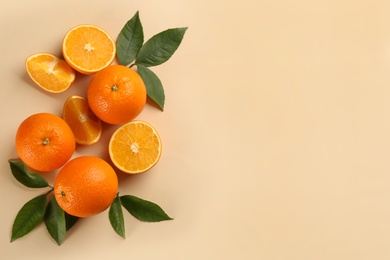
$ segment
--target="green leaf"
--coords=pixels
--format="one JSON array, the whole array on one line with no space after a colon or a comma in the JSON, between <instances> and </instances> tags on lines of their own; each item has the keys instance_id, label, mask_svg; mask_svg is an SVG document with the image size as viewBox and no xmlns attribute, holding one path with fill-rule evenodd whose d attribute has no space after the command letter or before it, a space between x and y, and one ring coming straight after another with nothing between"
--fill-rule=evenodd
<instances>
[{"instance_id":1,"label":"green leaf","mask_svg":"<svg viewBox=\"0 0 390 260\"><path fill-rule=\"evenodd\" d=\"M144 41L144 37L143 28L139 16L138 10L135 15L127 22L120 32L117 39L116 48L117 56L120 64L125 66L129 65L133 61L134 61Z\"/></svg>"},{"instance_id":2,"label":"green leaf","mask_svg":"<svg viewBox=\"0 0 390 260\"><path fill-rule=\"evenodd\" d=\"M58 245L61 245L65 238L66 232L65 212L60 208L54 196L53 196L47 206L46 211L45 224L48 231L52 238L56 241Z\"/></svg>"},{"instance_id":3,"label":"green leaf","mask_svg":"<svg viewBox=\"0 0 390 260\"><path fill-rule=\"evenodd\" d=\"M146 42L141 48L136 58L136 65L140 64L147 67L160 65L170 59L181 43L182 40L187 29L187 27L182 28L175 28L166 30L155 35Z\"/></svg>"},{"instance_id":4,"label":"green leaf","mask_svg":"<svg viewBox=\"0 0 390 260\"><path fill-rule=\"evenodd\" d=\"M125 229L124 218L121 206L120 198L117 196L114 200L110 207L109 212L109 218L111 225L116 233L122 237L125 238Z\"/></svg>"},{"instance_id":5,"label":"green leaf","mask_svg":"<svg viewBox=\"0 0 390 260\"><path fill-rule=\"evenodd\" d=\"M160 80L155 73L148 68L143 65L139 64L137 66L137 70L139 74L143 80L145 84L147 92L147 95L159 106L161 110L164 110L165 96L163 86Z\"/></svg>"},{"instance_id":6,"label":"green leaf","mask_svg":"<svg viewBox=\"0 0 390 260\"><path fill-rule=\"evenodd\" d=\"M34 229L38 224L42 222L45 214L46 204L46 194L43 194L32 199L25 204L23 206L18 213L14 221L12 229L11 242L19 238L24 236Z\"/></svg>"},{"instance_id":7,"label":"green leaf","mask_svg":"<svg viewBox=\"0 0 390 260\"><path fill-rule=\"evenodd\" d=\"M79 218L75 216L71 215L66 212L65 213L65 217L66 227L66 231L70 230L78 220Z\"/></svg>"},{"instance_id":8,"label":"green leaf","mask_svg":"<svg viewBox=\"0 0 390 260\"><path fill-rule=\"evenodd\" d=\"M39 188L48 187L49 185L46 179L40 175L38 174L29 173L27 170L26 165L20 160L9 160L10 167L13 175L19 182L28 187L33 188Z\"/></svg>"},{"instance_id":9,"label":"green leaf","mask_svg":"<svg viewBox=\"0 0 390 260\"><path fill-rule=\"evenodd\" d=\"M161 207L154 203L131 195L122 195L120 199L122 206L132 215L136 218L142 221L147 222L158 222L168 220L172 220L163 210Z\"/></svg>"}]
</instances>

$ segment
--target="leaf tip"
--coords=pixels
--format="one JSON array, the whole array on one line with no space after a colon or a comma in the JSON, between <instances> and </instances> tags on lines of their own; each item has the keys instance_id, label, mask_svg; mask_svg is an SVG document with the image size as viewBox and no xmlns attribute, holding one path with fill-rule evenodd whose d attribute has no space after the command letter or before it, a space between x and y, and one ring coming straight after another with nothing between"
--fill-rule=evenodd
<instances>
[{"instance_id":1,"label":"leaf tip","mask_svg":"<svg viewBox=\"0 0 390 260\"><path fill-rule=\"evenodd\" d=\"M166 220L165 218L165 221L171 221L175 219L173 218L168 216Z\"/></svg>"},{"instance_id":2,"label":"leaf tip","mask_svg":"<svg viewBox=\"0 0 390 260\"><path fill-rule=\"evenodd\" d=\"M177 29L183 32L183 34L187 31L188 27L181 27L177 28Z\"/></svg>"}]
</instances>

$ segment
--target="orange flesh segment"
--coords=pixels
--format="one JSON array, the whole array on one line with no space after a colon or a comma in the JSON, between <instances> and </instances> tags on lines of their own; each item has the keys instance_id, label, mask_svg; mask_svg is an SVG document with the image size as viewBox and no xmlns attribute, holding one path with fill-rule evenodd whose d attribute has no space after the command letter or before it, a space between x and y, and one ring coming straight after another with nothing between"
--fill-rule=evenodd
<instances>
[{"instance_id":1,"label":"orange flesh segment","mask_svg":"<svg viewBox=\"0 0 390 260\"><path fill-rule=\"evenodd\" d=\"M51 54L45 53L41 53L30 56L26 61L26 68L29 75L36 84L47 91L54 93L59 93L64 91L68 89L73 83L75 79L75 72L66 62Z\"/></svg>"},{"instance_id":2,"label":"orange flesh segment","mask_svg":"<svg viewBox=\"0 0 390 260\"><path fill-rule=\"evenodd\" d=\"M72 130L75 136L76 141L78 144L89 145L96 143L100 138L102 130L101 120L96 117L89 108L87 100L85 98L78 96L70 96L66 101L64 105L63 112L63 118L68 124Z\"/></svg>"},{"instance_id":3,"label":"orange flesh segment","mask_svg":"<svg viewBox=\"0 0 390 260\"><path fill-rule=\"evenodd\" d=\"M158 161L161 155L161 149L162 149L160 137L154 128L149 124L145 122L136 120L126 124L119 128L113 135L110 141L109 148L110 157L115 165L121 170L127 173L131 173L132 174L144 172L153 167Z\"/></svg>"},{"instance_id":4,"label":"orange flesh segment","mask_svg":"<svg viewBox=\"0 0 390 260\"><path fill-rule=\"evenodd\" d=\"M96 72L106 67L112 63L116 52L116 47L114 42L107 32L100 28L90 25L81 25L70 30L65 37L63 44L63 54L68 63L75 69L83 73L87 74Z\"/></svg>"}]
</instances>

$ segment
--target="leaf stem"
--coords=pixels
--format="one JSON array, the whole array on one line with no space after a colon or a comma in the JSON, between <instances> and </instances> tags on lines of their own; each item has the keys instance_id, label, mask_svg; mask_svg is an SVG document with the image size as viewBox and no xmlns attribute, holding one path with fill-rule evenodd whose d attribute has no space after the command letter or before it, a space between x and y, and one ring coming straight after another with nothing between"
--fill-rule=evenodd
<instances>
[{"instance_id":1,"label":"leaf stem","mask_svg":"<svg viewBox=\"0 0 390 260\"><path fill-rule=\"evenodd\" d=\"M46 196L50 194L54 189L55 188L49 185L50 189L51 188L47 193L46 191Z\"/></svg>"}]
</instances>

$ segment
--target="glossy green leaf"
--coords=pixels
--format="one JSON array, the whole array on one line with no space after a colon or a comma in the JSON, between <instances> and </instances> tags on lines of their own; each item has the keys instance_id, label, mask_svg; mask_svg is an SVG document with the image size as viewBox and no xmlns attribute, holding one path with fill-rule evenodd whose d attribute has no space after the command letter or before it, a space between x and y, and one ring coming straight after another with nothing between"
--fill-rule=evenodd
<instances>
[{"instance_id":1,"label":"glossy green leaf","mask_svg":"<svg viewBox=\"0 0 390 260\"><path fill-rule=\"evenodd\" d=\"M177 49L181 43L185 33L188 27L184 27L182 28L175 28L166 30L155 35L146 42L141 48L136 58L136 64L143 65L147 67L160 65L170 59Z\"/></svg>"},{"instance_id":2,"label":"glossy green leaf","mask_svg":"<svg viewBox=\"0 0 390 260\"><path fill-rule=\"evenodd\" d=\"M161 207L154 203L131 195L122 195L120 199L122 206L132 215L136 218L142 221L147 222L158 222L168 220L172 220L172 218L167 215Z\"/></svg>"},{"instance_id":3,"label":"glossy green leaf","mask_svg":"<svg viewBox=\"0 0 390 260\"><path fill-rule=\"evenodd\" d=\"M18 213L14 221L12 229L11 242L19 238L24 236L34 229L38 224L42 222L45 214L46 204L46 194L42 194L32 199L25 204L23 206Z\"/></svg>"},{"instance_id":4,"label":"glossy green leaf","mask_svg":"<svg viewBox=\"0 0 390 260\"><path fill-rule=\"evenodd\" d=\"M147 92L147 95L159 106L161 110L164 110L165 96L164 89L162 84L160 80L155 73L148 68L143 65L139 64L137 66L137 70L139 74L143 80L145 84Z\"/></svg>"},{"instance_id":5,"label":"glossy green leaf","mask_svg":"<svg viewBox=\"0 0 390 260\"><path fill-rule=\"evenodd\" d=\"M117 196L114 200L110 207L109 212L109 218L111 225L116 233L122 237L125 238L125 229L124 218L121 205L120 198Z\"/></svg>"},{"instance_id":6,"label":"glossy green leaf","mask_svg":"<svg viewBox=\"0 0 390 260\"><path fill-rule=\"evenodd\" d=\"M139 16L138 10L135 15L127 22L120 32L117 39L116 48L117 56L120 64L125 66L129 65L133 61L134 61L144 41L144 37L143 28Z\"/></svg>"},{"instance_id":7,"label":"glossy green leaf","mask_svg":"<svg viewBox=\"0 0 390 260\"><path fill-rule=\"evenodd\" d=\"M65 212L65 217L66 227L66 231L70 230L78 220L79 218L75 216L69 214Z\"/></svg>"},{"instance_id":8,"label":"glossy green leaf","mask_svg":"<svg viewBox=\"0 0 390 260\"><path fill-rule=\"evenodd\" d=\"M46 179L40 175L38 174L30 173L28 172L25 164L20 160L9 160L11 171L13 175L19 182L28 187L33 188L39 188L48 187L49 185Z\"/></svg>"},{"instance_id":9,"label":"glossy green leaf","mask_svg":"<svg viewBox=\"0 0 390 260\"><path fill-rule=\"evenodd\" d=\"M48 231L52 238L56 241L58 245L61 245L65 238L66 232L66 228L65 213L59 206L54 196L53 196L48 204L47 208L46 209L45 224Z\"/></svg>"}]
</instances>

